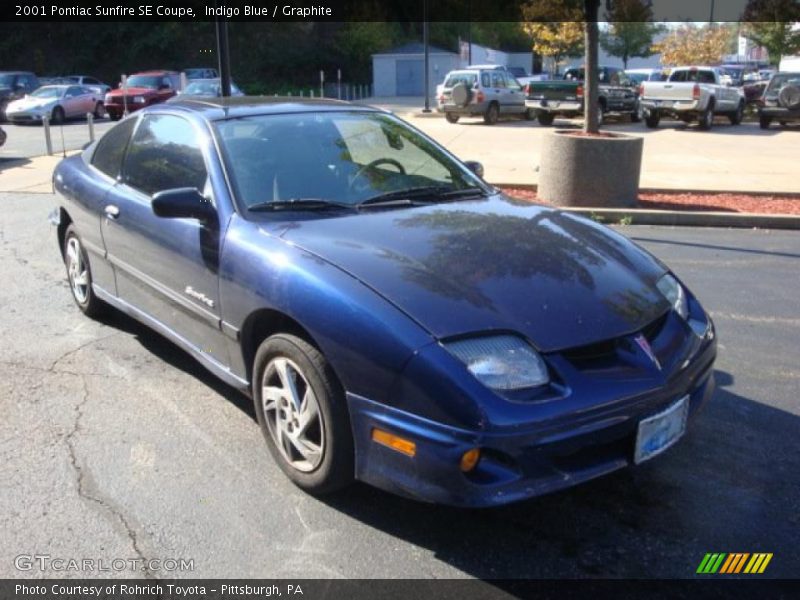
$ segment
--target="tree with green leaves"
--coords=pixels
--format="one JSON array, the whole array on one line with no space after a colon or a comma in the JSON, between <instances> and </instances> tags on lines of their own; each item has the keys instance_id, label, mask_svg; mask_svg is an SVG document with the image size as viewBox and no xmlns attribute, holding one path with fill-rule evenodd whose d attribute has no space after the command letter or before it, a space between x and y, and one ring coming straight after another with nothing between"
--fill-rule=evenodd
<instances>
[{"instance_id":1,"label":"tree with green leaves","mask_svg":"<svg viewBox=\"0 0 800 600\"><path fill-rule=\"evenodd\" d=\"M795 24L800 21L800 3L796 0L749 0L743 16L744 24L744 35L754 43L767 49L771 63L776 65L780 63L782 57L800 53L800 29L796 29Z\"/></svg>"},{"instance_id":2,"label":"tree with green leaves","mask_svg":"<svg viewBox=\"0 0 800 600\"><path fill-rule=\"evenodd\" d=\"M559 61L566 56L578 56L583 52L584 36L583 18L584 20L583 0L550 0L546 3L539 0L531 0L522 6L523 28L532 40L532 50L541 56L550 57L554 62L557 73Z\"/></svg>"},{"instance_id":3,"label":"tree with green leaves","mask_svg":"<svg viewBox=\"0 0 800 600\"><path fill-rule=\"evenodd\" d=\"M653 54L651 49L654 38L663 28L652 22L653 12L650 3L644 0L615 0L605 15L609 22L608 29L600 35L600 45L608 54L622 59L625 68L627 68L629 59L635 57L647 57Z\"/></svg>"}]
</instances>

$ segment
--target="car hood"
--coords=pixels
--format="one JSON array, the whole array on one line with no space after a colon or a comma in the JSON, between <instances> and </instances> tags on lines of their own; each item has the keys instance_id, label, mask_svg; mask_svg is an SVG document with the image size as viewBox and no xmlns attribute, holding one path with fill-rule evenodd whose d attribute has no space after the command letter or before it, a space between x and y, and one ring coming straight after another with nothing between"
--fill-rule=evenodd
<instances>
[{"instance_id":1,"label":"car hood","mask_svg":"<svg viewBox=\"0 0 800 600\"><path fill-rule=\"evenodd\" d=\"M155 89L143 87L128 87L127 90L127 95L130 96L139 95L143 96L154 95L157 93ZM118 88L118 89L111 90L107 93L111 96L122 96L126 95L126 92L122 89Z\"/></svg>"},{"instance_id":2,"label":"car hood","mask_svg":"<svg viewBox=\"0 0 800 600\"><path fill-rule=\"evenodd\" d=\"M7 109L8 111L21 110L26 110L50 106L56 104L59 98L41 98L30 96L26 96L24 97L10 102Z\"/></svg>"},{"instance_id":3,"label":"car hood","mask_svg":"<svg viewBox=\"0 0 800 600\"><path fill-rule=\"evenodd\" d=\"M282 234L284 239L343 269L394 304L437 338L487 331L514 331L526 336L539 350L546 352L593 343L637 331L665 312L669 306L654 284L667 268L618 233L579 217L498 195L485 199L398 210L381 210L349 216L292 221Z\"/></svg>"}]
</instances>

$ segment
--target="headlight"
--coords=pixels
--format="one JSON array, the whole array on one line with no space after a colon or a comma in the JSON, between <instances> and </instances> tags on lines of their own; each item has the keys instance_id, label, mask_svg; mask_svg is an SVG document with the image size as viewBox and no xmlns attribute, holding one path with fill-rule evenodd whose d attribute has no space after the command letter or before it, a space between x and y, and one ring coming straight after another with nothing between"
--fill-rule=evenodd
<instances>
[{"instance_id":1,"label":"headlight","mask_svg":"<svg viewBox=\"0 0 800 600\"><path fill-rule=\"evenodd\" d=\"M142 96L134 96L132 100L134 104L144 104L146 101L144 97Z\"/></svg>"},{"instance_id":2,"label":"headlight","mask_svg":"<svg viewBox=\"0 0 800 600\"><path fill-rule=\"evenodd\" d=\"M674 310L684 319L688 319L688 302L686 294L683 288L673 275L667 273L657 281L657 287L671 305Z\"/></svg>"},{"instance_id":3,"label":"headlight","mask_svg":"<svg viewBox=\"0 0 800 600\"><path fill-rule=\"evenodd\" d=\"M546 365L538 353L523 340L511 335L494 336L460 340L444 344L445 348L464 363L469 371L486 386L496 390L513 390L538 386L545 384L550 380Z\"/></svg>"},{"instance_id":4,"label":"headlight","mask_svg":"<svg viewBox=\"0 0 800 600\"><path fill-rule=\"evenodd\" d=\"M112 101L112 94L108 93L104 95L104 102L107 103L111 103Z\"/></svg>"}]
</instances>

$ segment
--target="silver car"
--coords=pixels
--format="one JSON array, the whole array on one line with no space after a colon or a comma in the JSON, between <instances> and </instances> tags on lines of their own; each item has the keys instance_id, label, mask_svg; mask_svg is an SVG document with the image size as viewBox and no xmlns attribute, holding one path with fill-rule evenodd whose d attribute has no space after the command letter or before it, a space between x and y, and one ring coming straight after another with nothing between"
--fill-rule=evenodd
<instances>
[{"instance_id":1,"label":"silver car","mask_svg":"<svg viewBox=\"0 0 800 600\"><path fill-rule=\"evenodd\" d=\"M52 123L58 124L70 118L83 117L88 113L93 113L96 118L102 118L105 114L102 96L92 89L77 85L47 85L39 88L30 94L24 97L9 103L6 112L7 120L16 123L41 123L44 117L48 117Z\"/></svg>"},{"instance_id":2,"label":"silver car","mask_svg":"<svg viewBox=\"0 0 800 600\"><path fill-rule=\"evenodd\" d=\"M526 110L525 96L520 85L513 76L504 69L493 66L481 66L452 71L447 76L438 90L437 101L438 110L444 113L448 122L455 123L463 116L482 116L486 124L494 125L500 117L507 116L523 117L530 119L535 118L535 112Z\"/></svg>"}]
</instances>

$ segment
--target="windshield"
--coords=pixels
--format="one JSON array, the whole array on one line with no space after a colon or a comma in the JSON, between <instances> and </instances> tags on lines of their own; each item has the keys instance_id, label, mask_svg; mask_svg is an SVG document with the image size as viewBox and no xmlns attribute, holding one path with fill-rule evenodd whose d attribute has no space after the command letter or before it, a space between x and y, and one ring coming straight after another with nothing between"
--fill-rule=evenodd
<instances>
[{"instance_id":1,"label":"windshield","mask_svg":"<svg viewBox=\"0 0 800 600\"><path fill-rule=\"evenodd\" d=\"M449 74L444 84L444 88L451 88L460 83L464 83L469 87L473 87L477 80L477 74L474 72L457 72Z\"/></svg>"},{"instance_id":2,"label":"windshield","mask_svg":"<svg viewBox=\"0 0 800 600\"><path fill-rule=\"evenodd\" d=\"M33 97L42 98L56 98L61 96L64 88L45 86L47 87L42 87L29 94Z\"/></svg>"},{"instance_id":3,"label":"windshield","mask_svg":"<svg viewBox=\"0 0 800 600\"><path fill-rule=\"evenodd\" d=\"M384 194L432 186L449 191L478 187L485 192L488 188L480 180L431 141L390 115L377 113L341 112L308 113L282 115L262 115L221 121L215 125L225 161L241 206L248 207L268 203L312 199L352 206Z\"/></svg>"},{"instance_id":4,"label":"windshield","mask_svg":"<svg viewBox=\"0 0 800 600\"><path fill-rule=\"evenodd\" d=\"M11 74L0 74L0 86L7 87L11 87L14 82L15 76Z\"/></svg>"},{"instance_id":5,"label":"windshield","mask_svg":"<svg viewBox=\"0 0 800 600\"><path fill-rule=\"evenodd\" d=\"M220 96L220 84L215 81L196 81L188 84L184 91L185 94L190 95L203 95Z\"/></svg>"},{"instance_id":6,"label":"windshield","mask_svg":"<svg viewBox=\"0 0 800 600\"><path fill-rule=\"evenodd\" d=\"M163 79L163 77L157 76L151 76L135 75L128 78L127 83L127 87L138 87L156 89L157 90Z\"/></svg>"},{"instance_id":7,"label":"windshield","mask_svg":"<svg viewBox=\"0 0 800 600\"><path fill-rule=\"evenodd\" d=\"M771 92L778 92L783 86L789 85L800 86L800 73L786 73L784 74L779 74L774 76L770 82L768 89Z\"/></svg>"}]
</instances>

